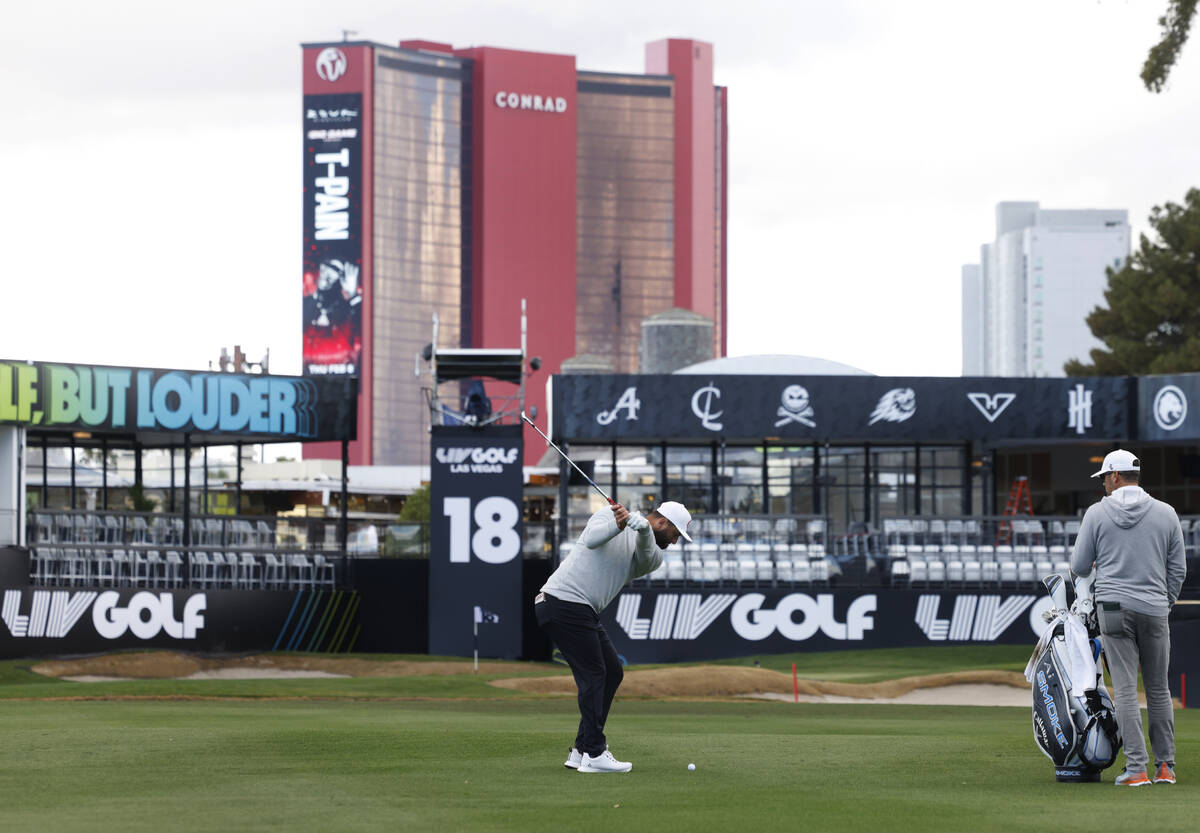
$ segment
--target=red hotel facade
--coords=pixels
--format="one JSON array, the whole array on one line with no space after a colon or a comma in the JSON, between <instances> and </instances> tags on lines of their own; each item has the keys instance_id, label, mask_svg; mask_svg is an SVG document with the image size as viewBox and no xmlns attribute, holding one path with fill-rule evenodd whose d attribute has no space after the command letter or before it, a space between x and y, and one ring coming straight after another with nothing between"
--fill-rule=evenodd
<instances>
[{"instance_id":1,"label":"red hotel facade","mask_svg":"<svg viewBox=\"0 0 1200 833\"><path fill-rule=\"evenodd\" d=\"M673 307L687 308L714 320L714 356L725 355L726 321L727 90L713 85L713 46L699 41L670 39L647 44L645 75L578 71L574 56L481 47L462 49L426 41L402 41L398 47L362 42L303 44L305 194L304 245L304 373L314 375L355 373L359 378L358 439L350 445L350 464L412 464L428 462L428 409L413 359L430 340L432 314L439 316L439 347L512 347L520 345L520 300L527 301L528 353L544 361L527 385L526 402L545 414L545 379L571 356L589 354L610 358L614 372L637 372L641 320ZM340 448L310 443L306 457L340 457ZM542 447L529 432L527 462L539 457Z\"/></svg>"}]
</instances>

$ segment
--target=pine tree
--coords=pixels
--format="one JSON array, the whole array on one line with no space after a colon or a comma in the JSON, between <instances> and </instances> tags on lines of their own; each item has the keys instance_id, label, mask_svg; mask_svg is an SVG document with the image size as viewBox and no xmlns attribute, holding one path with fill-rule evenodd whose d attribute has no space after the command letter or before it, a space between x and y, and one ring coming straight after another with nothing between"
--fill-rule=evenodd
<instances>
[{"instance_id":1,"label":"pine tree","mask_svg":"<svg viewBox=\"0 0 1200 833\"><path fill-rule=\"evenodd\" d=\"M1153 207L1149 221L1157 236L1153 241L1142 234L1138 248L1121 269L1107 268L1108 288L1105 292L1106 306L1095 307L1086 320L1092 332L1106 347L1090 350L1091 365L1073 359L1064 366L1067 376L1147 375L1200 371L1200 190L1193 188L1186 193L1183 206L1170 203Z\"/></svg>"}]
</instances>

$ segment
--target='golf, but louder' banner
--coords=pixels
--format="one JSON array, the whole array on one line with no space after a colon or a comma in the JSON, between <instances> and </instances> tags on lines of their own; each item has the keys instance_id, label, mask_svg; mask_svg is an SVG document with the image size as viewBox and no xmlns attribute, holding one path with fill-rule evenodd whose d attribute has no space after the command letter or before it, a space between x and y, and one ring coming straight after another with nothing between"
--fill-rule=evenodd
<instances>
[{"instance_id":1,"label":"'golf, but louder' banner","mask_svg":"<svg viewBox=\"0 0 1200 833\"><path fill-rule=\"evenodd\" d=\"M429 653L469 657L477 645L480 656L514 658L522 653L522 491L523 483L521 426L495 426L482 429L434 426L432 436L430 507Z\"/></svg>"}]
</instances>

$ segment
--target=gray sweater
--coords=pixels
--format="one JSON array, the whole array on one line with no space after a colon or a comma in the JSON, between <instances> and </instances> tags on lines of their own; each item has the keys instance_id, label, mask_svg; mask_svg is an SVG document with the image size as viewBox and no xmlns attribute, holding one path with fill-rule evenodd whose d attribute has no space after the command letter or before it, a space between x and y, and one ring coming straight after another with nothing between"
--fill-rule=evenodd
<instances>
[{"instance_id":1,"label":"gray sweater","mask_svg":"<svg viewBox=\"0 0 1200 833\"><path fill-rule=\"evenodd\" d=\"M1114 601L1133 611L1149 615L1166 616L1179 595L1186 573L1185 553L1181 527L1175 510L1168 504L1153 498L1138 486L1124 486L1090 507L1084 516L1071 559L1071 569L1076 575L1087 576L1096 568L1094 594L1096 601Z\"/></svg>"},{"instance_id":2,"label":"gray sweater","mask_svg":"<svg viewBox=\"0 0 1200 833\"><path fill-rule=\"evenodd\" d=\"M611 508L607 507L595 513L589 520L579 539L540 590L564 601L588 604L598 613L610 604L625 584L634 578L647 574L661 566L664 557L657 547L652 527L639 533L627 527L623 530L618 527Z\"/></svg>"}]
</instances>

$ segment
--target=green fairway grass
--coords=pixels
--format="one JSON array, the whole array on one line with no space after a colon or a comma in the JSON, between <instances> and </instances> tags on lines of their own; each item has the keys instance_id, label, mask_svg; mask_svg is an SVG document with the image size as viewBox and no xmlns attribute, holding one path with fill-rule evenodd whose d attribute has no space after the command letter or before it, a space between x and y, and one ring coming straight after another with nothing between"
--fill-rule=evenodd
<instances>
[{"instance_id":1,"label":"green fairway grass","mask_svg":"<svg viewBox=\"0 0 1200 833\"><path fill-rule=\"evenodd\" d=\"M1197 720L1192 711L1176 711L1179 785L1119 789L1112 786L1113 768L1101 784L1059 784L1032 739L1029 708L617 700L607 730L614 754L635 764L627 775L580 775L561 766L578 720L573 698L524 695L485 686L490 675L377 679L152 681L91 684L35 680L18 662L0 664L0 809L0 831L21 831L656 831L1089 831L1113 828L1195 830ZM111 696L160 693L236 698L221 700L45 700L91 693ZM856 665L848 653L806 655L814 672L850 673ZM956 665L952 657L908 657L922 666ZM856 652L862 668L881 658L878 652ZM530 665L531 673L555 672L554 667ZM291 695L321 700L262 699Z\"/></svg>"}]
</instances>

